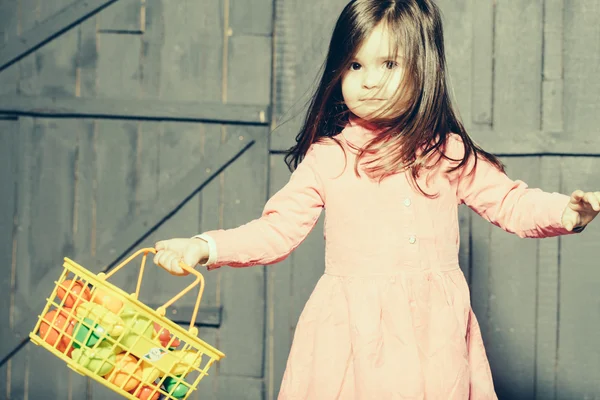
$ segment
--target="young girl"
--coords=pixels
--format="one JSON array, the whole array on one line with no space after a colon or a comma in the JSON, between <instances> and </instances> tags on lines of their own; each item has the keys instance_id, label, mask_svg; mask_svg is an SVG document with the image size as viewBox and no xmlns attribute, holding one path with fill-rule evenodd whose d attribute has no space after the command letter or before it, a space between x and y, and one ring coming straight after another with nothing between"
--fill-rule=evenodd
<instances>
[{"instance_id":1,"label":"young girl","mask_svg":"<svg viewBox=\"0 0 600 400\"><path fill-rule=\"evenodd\" d=\"M262 217L235 229L210 231L191 239L172 239L156 243L155 263L180 275L179 260L191 265L202 264L212 269L224 266L242 267L277 263L287 257L308 235L325 207L326 267L299 319L279 398L324 400L337 399L496 399L494 387L477 320L472 312L467 284L458 264L459 240L457 206L464 203L488 221L522 237L539 238L580 232L600 211L600 193L576 191L570 196L528 188L524 182L511 180L504 174L501 162L472 142L452 108L447 86L441 17L433 0L353 0L344 8L333 33L323 75L298 138L286 161L294 171L288 184L267 202Z\"/></svg>"}]
</instances>

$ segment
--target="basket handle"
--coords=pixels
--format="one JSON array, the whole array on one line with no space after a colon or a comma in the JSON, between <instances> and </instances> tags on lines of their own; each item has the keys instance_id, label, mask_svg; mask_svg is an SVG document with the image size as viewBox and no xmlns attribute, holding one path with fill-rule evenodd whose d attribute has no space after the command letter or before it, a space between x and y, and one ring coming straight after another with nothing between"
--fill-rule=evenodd
<instances>
[{"instance_id":1,"label":"basket handle","mask_svg":"<svg viewBox=\"0 0 600 400\"><path fill-rule=\"evenodd\" d=\"M195 269L180 261L179 266L185 271L196 276L195 280L171 299L155 310L162 316L166 316L166 309L185 295L195 287L199 285L199 290L194 309L191 317L189 330L192 334L197 335L197 329L195 326L195 322L200 304L201 299L204 291L205 281L203 275ZM105 279L108 279L129 262L140 254L143 253L135 294L135 298L138 298L141 287L142 278L144 273L145 265L148 253L156 254L158 252L153 248L141 248L122 262L105 275Z\"/></svg>"}]
</instances>

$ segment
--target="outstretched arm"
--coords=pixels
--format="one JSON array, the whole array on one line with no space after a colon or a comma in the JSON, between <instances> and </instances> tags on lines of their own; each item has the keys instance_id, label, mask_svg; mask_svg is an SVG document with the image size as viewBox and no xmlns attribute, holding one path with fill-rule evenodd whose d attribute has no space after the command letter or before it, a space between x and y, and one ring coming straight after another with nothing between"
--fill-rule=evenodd
<instances>
[{"instance_id":1,"label":"outstretched arm","mask_svg":"<svg viewBox=\"0 0 600 400\"><path fill-rule=\"evenodd\" d=\"M265 206L261 217L237 228L224 230L216 230L205 232L198 237L205 239L209 243L210 255L207 265L210 270L225 265L237 267L272 264L283 260L303 241L315 225L324 206L324 192L322 183L317 170L317 157L312 147L293 173L288 183L268 201Z\"/></svg>"},{"instance_id":2,"label":"outstretched arm","mask_svg":"<svg viewBox=\"0 0 600 400\"><path fill-rule=\"evenodd\" d=\"M467 205L485 219L507 231L524 238L542 238L568 234L579 231L569 230L563 223L563 214L570 200L569 196L558 193L548 193L536 188L529 188L525 182L518 180L513 180L485 159L479 157L475 167L475 157L472 155L467 164L455 174L457 197L459 202ZM462 158L464 151L462 140L451 137L448 149L449 156L453 158Z\"/></svg>"}]
</instances>

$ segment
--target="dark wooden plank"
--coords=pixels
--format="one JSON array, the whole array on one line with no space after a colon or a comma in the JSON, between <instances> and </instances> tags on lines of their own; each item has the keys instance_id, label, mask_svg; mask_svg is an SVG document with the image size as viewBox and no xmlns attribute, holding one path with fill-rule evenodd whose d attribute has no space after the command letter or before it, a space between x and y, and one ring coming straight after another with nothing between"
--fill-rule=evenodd
<instances>
[{"instance_id":1,"label":"dark wooden plank","mask_svg":"<svg viewBox=\"0 0 600 400\"><path fill-rule=\"evenodd\" d=\"M18 40L18 24L19 26L18 10L19 2L15 0L10 0L0 3L0 46L3 46L12 41ZM14 65L0 73L0 95L15 95L17 90L19 77L19 71L18 66Z\"/></svg>"},{"instance_id":2,"label":"dark wooden plank","mask_svg":"<svg viewBox=\"0 0 600 400\"><path fill-rule=\"evenodd\" d=\"M559 132L529 131L520 129L510 130L475 130L469 133L473 139L486 150L498 155L596 155L600 154L600 138L591 127L588 131L572 132Z\"/></svg>"},{"instance_id":3,"label":"dark wooden plank","mask_svg":"<svg viewBox=\"0 0 600 400\"><path fill-rule=\"evenodd\" d=\"M468 283L470 284L472 263L471 254L471 218L473 214L467 207L459 207L458 212L460 246L459 251L459 264Z\"/></svg>"},{"instance_id":4,"label":"dark wooden plank","mask_svg":"<svg viewBox=\"0 0 600 400\"><path fill-rule=\"evenodd\" d=\"M93 99L89 98L84 101L74 98L57 98L14 96L0 96L0 112L5 114L52 117L80 117L130 119L191 121L202 122L243 123L249 124L264 125L268 124L268 106L263 106L194 102L181 102L153 100L124 100L116 98L108 99Z\"/></svg>"},{"instance_id":5,"label":"dark wooden plank","mask_svg":"<svg viewBox=\"0 0 600 400\"><path fill-rule=\"evenodd\" d=\"M543 87L542 100L543 104L542 115L542 130L560 132L564 130L563 111L563 56L564 28L563 24L565 3L564 0L548 0L544 2L544 16Z\"/></svg>"},{"instance_id":6,"label":"dark wooden plank","mask_svg":"<svg viewBox=\"0 0 600 400\"><path fill-rule=\"evenodd\" d=\"M241 137L237 136L232 139L227 146L216 152L208 155L203 159L183 178L164 187L165 193L169 193L169 198L165 197L161 203L156 203L152 209L139 213L137 218L132 222L116 229L110 241L107 238L110 233L105 237L96 239L100 243L105 243L104 247L97 247L96 256L87 255L77 260L80 264L95 272L105 269L107 266L114 265L122 255L127 254L129 248L134 248L138 245L137 241L141 239L150 231L172 215L182 203L182 197L187 193L193 194L196 190L200 189L223 170L241 154L254 144L254 138L249 135ZM6 349L15 348L27 335L35 320L35 316L29 315L21 320L15 327L13 339L6 341ZM38 302L31 309L41 309L44 303ZM200 177L197 171L204 171L204 179ZM0 360L6 356L7 352L1 352ZM48 279L47 275L39 277L41 281ZM115 200L118 204L120 197ZM36 293L37 288L31 290ZM119 197L118 193L113 195Z\"/></svg>"},{"instance_id":7,"label":"dark wooden plank","mask_svg":"<svg viewBox=\"0 0 600 400\"><path fill-rule=\"evenodd\" d=\"M535 399L539 400L552 399L556 398L556 371L558 340L558 322L559 266L559 238L548 238L538 241L538 282L536 303L537 307L536 336L536 366ZM556 157L541 157L541 186L547 191L560 191L561 182L560 159Z\"/></svg>"},{"instance_id":8,"label":"dark wooden plank","mask_svg":"<svg viewBox=\"0 0 600 400\"><path fill-rule=\"evenodd\" d=\"M600 104L597 94L600 89L600 84L596 78L600 72L600 53L596 50L600 45L600 27L591 21L597 20L600 15L600 3L592 0L585 0L576 2L568 2L564 9L564 118L565 130L573 133L574 141L585 140L586 134L596 131L600 121L597 111Z\"/></svg>"},{"instance_id":9,"label":"dark wooden plank","mask_svg":"<svg viewBox=\"0 0 600 400\"><path fill-rule=\"evenodd\" d=\"M221 172L218 176L206 185L200 193L200 224L198 232L223 228L224 207L222 206L225 192L225 173ZM205 125L199 139L202 143L200 157L217 151L223 146L227 145L226 126ZM204 273L206 284L203 300L204 306L222 308L222 269ZM210 389L210 395L206 394L208 390L199 391L197 398L202 399L208 397L214 399L217 393L220 363L213 368L210 375L201 384ZM200 330L200 337L219 348L220 346L220 330L209 330L210 334L208 338L203 337L208 330ZM227 358L222 362L228 362Z\"/></svg>"},{"instance_id":10,"label":"dark wooden plank","mask_svg":"<svg viewBox=\"0 0 600 400\"><path fill-rule=\"evenodd\" d=\"M227 399L264 400L263 380L259 378L232 376L220 376L218 390L216 394L216 399Z\"/></svg>"},{"instance_id":11,"label":"dark wooden plank","mask_svg":"<svg viewBox=\"0 0 600 400\"><path fill-rule=\"evenodd\" d=\"M557 392L556 398L560 400L592 398L597 397L600 392L600 383L597 377L597 372L600 368L600 346L593 332L597 332L600 326L600 298L598 294L598 283L600 279L600 271L598 267L598 244L600 240L600 225L596 219L581 234L561 238L560 242L559 301L559 314L560 322L558 335ZM562 164L562 184L561 191L569 194L576 189L597 190L598 184L598 169L600 165L598 158L564 158Z\"/></svg>"},{"instance_id":12,"label":"dark wooden plank","mask_svg":"<svg viewBox=\"0 0 600 400\"><path fill-rule=\"evenodd\" d=\"M31 190L32 162L30 154L32 153L31 139L34 127L34 120L30 118L21 118L18 125L18 159L17 174L26 178L17 180L17 205L15 223L15 238L14 258L11 270L10 324L12 331L12 336L3 340L3 351L0 356L0 360L5 359L6 355L18 347L35 324L37 317L43 306L43 302L39 302L39 311L35 312L31 320L23 329L21 334L15 335L15 328L19 318L23 321L23 315L27 312L23 309L27 299L23 294L23 288L19 288L19 282L17 282L17 274L22 281L27 282L31 273L30 264L30 239L29 235L31 220ZM10 397L24 398L26 396L27 382L29 346L26 346L10 358L8 365L8 382Z\"/></svg>"},{"instance_id":13,"label":"dark wooden plank","mask_svg":"<svg viewBox=\"0 0 600 400\"><path fill-rule=\"evenodd\" d=\"M223 1L215 1L179 0L175 6L170 2L155 0L147 0L148 15L153 13L162 17L164 36L161 49L160 72L161 98L166 100L183 101L194 101L221 102L222 98L223 70L223 45L224 41L223 16Z\"/></svg>"},{"instance_id":14,"label":"dark wooden plank","mask_svg":"<svg viewBox=\"0 0 600 400\"><path fill-rule=\"evenodd\" d=\"M30 30L21 35L20 40L11 42L0 48L0 72L9 66L57 37L116 1L118 0L79 0L71 5L64 8L60 11Z\"/></svg>"},{"instance_id":15,"label":"dark wooden plank","mask_svg":"<svg viewBox=\"0 0 600 400\"><path fill-rule=\"evenodd\" d=\"M471 258L470 286L472 307L480 326L485 345L488 346L492 345L490 334L490 292L489 281L490 277L491 237L489 222L485 220L470 210L471 216L471 227L470 236Z\"/></svg>"},{"instance_id":16,"label":"dark wooden plank","mask_svg":"<svg viewBox=\"0 0 600 400\"><path fill-rule=\"evenodd\" d=\"M221 301L224 311L222 324L219 335L221 350L229 355L219 368L222 375L230 375L261 378L263 373L265 300L264 295L265 286L264 267L257 267L243 269L225 268L221 271ZM228 142L233 143L252 137L256 139L256 144L237 160L225 171L224 182L223 224L225 228L237 227L260 216L264 207L267 192L268 140L267 129L258 127L228 127L227 132Z\"/></svg>"},{"instance_id":17,"label":"dark wooden plank","mask_svg":"<svg viewBox=\"0 0 600 400\"><path fill-rule=\"evenodd\" d=\"M145 0L143 5L144 21L144 33L141 38L142 42L141 67L143 74L141 79L143 98L155 99L160 98L162 66L162 51L165 34L165 25L162 13L162 0Z\"/></svg>"},{"instance_id":18,"label":"dark wooden plank","mask_svg":"<svg viewBox=\"0 0 600 400\"><path fill-rule=\"evenodd\" d=\"M113 259L119 256L117 249L107 247L108 244L116 244L113 239L119 235L124 242L120 245L130 246L135 239L122 237L122 228L131 223L135 218L135 189L136 179L135 172L136 164L138 128L134 121L98 121L97 133L95 143L96 178L95 211L96 218L95 229L96 262L89 263L90 256L85 256L78 262L85 267L95 273L103 270L102 262L108 259Z\"/></svg>"},{"instance_id":19,"label":"dark wooden plank","mask_svg":"<svg viewBox=\"0 0 600 400\"><path fill-rule=\"evenodd\" d=\"M271 75L271 38L258 36L231 36L229 43L229 52L228 83L227 88L228 92L227 97L232 103L239 104L245 104L260 105L270 103ZM252 59L252 63L247 61ZM267 119L266 115L262 118Z\"/></svg>"},{"instance_id":20,"label":"dark wooden plank","mask_svg":"<svg viewBox=\"0 0 600 400\"><path fill-rule=\"evenodd\" d=\"M21 319L28 319L42 312L43 307L33 308L31 312L26 311L33 305L45 301L54 288L54 283L62 271L62 257L73 257L73 241L76 147L79 122L71 120L36 120L30 139L30 176L20 176L29 184L30 198L30 224L26 234L23 251L29 251L28 260L29 266L25 266L22 259L17 259L17 291L28 301L20 307L23 313L15 314L17 325ZM64 362L44 349L36 346L30 346L30 360L27 371L29 396L34 399L46 396L57 399L69 397L69 370ZM39 279L47 275L52 279ZM30 324L29 331L33 328L35 324Z\"/></svg>"},{"instance_id":21,"label":"dark wooden plank","mask_svg":"<svg viewBox=\"0 0 600 400\"><path fill-rule=\"evenodd\" d=\"M75 190L73 236L73 259L78 260L87 254L95 257L95 228L95 198L96 164L94 146L95 146L96 124L93 120L79 120L77 130L77 147L75 173ZM90 389L93 381L69 370L71 393L77 394L73 398L83 397Z\"/></svg>"},{"instance_id":22,"label":"dark wooden plank","mask_svg":"<svg viewBox=\"0 0 600 400\"><path fill-rule=\"evenodd\" d=\"M98 43L97 78L97 88L96 93L97 97L113 99L137 99L141 97L141 83L142 75L140 60L142 43L139 36L135 35L105 34L99 38ZM115 60L120 60L116 64Z\"/></svg>"},{"instance_id":23,"label":"dark wooden plank","mask_svg":"<svg viewBox=\"0 0 600 400\"><path fill-rule=\"evenodd\" d=\"M159 126L146 124L141 134L140 150L136 196L139 210L151 207L166 194L160 189L170 181L178 181L189 173L195 173L190 169L195 165L187 161L204 155L203 149L205 140L220 142L219 127L196 124L180 124L170 123ZM156 241L178 237L191 237L198 234L202 211L200 201L205 189L193 197L167 221L144 240L144 246L153 246ZM182 288L182 278L166 275L163 270L149 275L144 281L144 290L153 294L151 298L153 303L166 301ZM214 302L215 282L207 275L216 275L205 273L205 291L198 318L199 323L206 326L220 326L220 310ZM195 300L195 295L188 295L176 303L168 312L168 317L184 323L189 321ZM206 138L206 129L212 130L215 135ZM209 211L215 213L216 209Z\"/></svg>"},{"instance_id":24,"label":"dark wooden plank","mask_svg":"<svg viewBox=\"0 0 600 400\"><path fill-rule=\"evenodd\" d=\"M70 97L75 95L76 89L76 64L78 49L78 30L71 30L37 51L26 56L21 62L21 74L19 82L19 94L29 96Z\"/></svg>"},{"instance_id":25,"label":"dark wooden plank","mask_svg":"<svg viewBox=\"0 0 600 400\"><path fill-rule=\"evenodd\" d=\"M513 129L528 130L540 130L541 91L542 49L543 16L542 1L517 3L496 2L495 34L494 49L494 109L493 124L496 130L504 131Z\"/></svg>"},{"instance_id":26,"label":"dark wooden plank","mask_svg":"<svg viewBox=\"0 0 600 400\"><path fill-rule=\"evenodd\" d=\"M473 76L473 59L475 55L473 51L473 40L475 40L473 33L473 24L475 20L473 16L473 2L466 0L440 0L435 3L440 7L442 15L445 39L448 80L451 89L451 93L467 129L471 127ZM489 4L492 2L483 2Z\"/></svg>"},{"instance_id":27,"label":"dark wooden plank","mask_svg":"<svg viewBox=\"0 0 600 400\"><path fill-rule=\"evenodd\" d=\"M249 35L256 35L271 36L273 29L273 0L229 0L230 7L229 12L229 25L234 36Z\"/></svg>"},{"instance_id":28,"label":"dark wooden plank","mask_svg":"<svg viewBox=\"0 0 600 400\"><path fill-rule=\"evenodd\" d=\"M289 148L295 143L294 139L300 129L306 104L315 89L315 80L324 61L334 25L337 17L348 2L344 0L327 1L313 0L308 0L302 2L276 1L275 51L274 108L276 112L274 116L277 125L290 120L272 132L271 150L285 150Z\"/></svg>"},{"instance_id":29,"label":"dark wooden plank","mask_svg":"<svg viewBox=\"0 0 600 400\"><path fill-rule=\"evenodd\" d=\"M98 44L97 41L97 24L96 17L91 17L80 24L78 28L79 32L79 36L77 60L76 96L85 98L96 97L97 77Z\"/></svg>"},{"instance_id":30,"label":"dark wooden plank","mask_svg":"<svg viewBox=\"0 0 600 400\"><path fill-rule=\"evenodd\" d=\"M490 343L486 344L486 350L494 370L494 380L499 398L521 400L534 398L536 319L537 258L538 254L537 242L533 240L524 240L488 223L490 231L490 270L488 280L490 297L489 306L490 329L489 334ZM503 159L507 166L507 171L512 178L524 180L531 187L540 187L541 182L539 158L520 157Z\"/></svg>"},{"instance_id":31,"label":"dark wooden plank","mask_svg":"<svg viewBox=\"0 0 600 400\"><path fill-rule=\"evenodd\" d=\"M0 198L0 265L4 265L4 272L0 280L0 300L3 305L0 309L0 348L4 351L12 349L5 349L4 339L12 336L11 327L11 299L12 275L14 271L13 259L15 232L15 215L17 200L17 161L19 141L18 130L18 121L0 120L0 185L3 189L3 194ZM8 374L9 369L7 364L2 364L0 368L0 397L8 396L10 378Z\"/></svg>"},{"instance_id":32,"label":"dark wooden plank","mask_svg":"<svg viewBox=\"0 0 600 400\"><path fill-rule=\"evenodd\" d=\"M473 30L472 35L472 60L473 64L472 69L473 74L471 92L472 90L471 117L473 124L478 125L491 125L493 117L493 106L494 60L493 56L494 48L494 31L495 11L496 3L488 1L481 1L477 2L473 2L472 17Z\"/></svg>"},{"instance_id":33,"label":"dark wooden plank","mask_svg":"<svg viewBox=\"0 0 600 400\"><path fill-rule=\"evenodd\" d=\"M120 0L99 13L97 17L99 22L99 31L103 33L139 34L143 33L143 14L142 0Z\"/></svg>"}]
</instances>

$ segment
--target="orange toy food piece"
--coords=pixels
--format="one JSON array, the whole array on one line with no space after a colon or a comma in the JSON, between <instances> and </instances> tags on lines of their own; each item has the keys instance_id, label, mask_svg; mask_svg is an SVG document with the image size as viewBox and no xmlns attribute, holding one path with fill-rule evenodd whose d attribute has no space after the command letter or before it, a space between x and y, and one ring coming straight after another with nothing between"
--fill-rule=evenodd
<instances>
[{"instance_id":1,"label":"orange toy food piece","mask_svg":"<svg viewBox=\"0 0 600 400\"><path fill-rule=\"evenodd\" d=\"M136 398L144 400L155 400L159 399L160 395L159 389L155 386L143 386L138 390L136 394L134 389L130 393L137 397Z\"/></svg>"},{"instance_id":2,"label":"orange toy food piece","mask_svg":"<svg viewBox=\"0 0 600 400\"><path fill-rule=\"evenodd\" d=\"M116 360L115 367L110 374L106 374L105 378L112 383L126 391L132 391L139 385L142 379L141 368L137 363L138 361L132 354L121 353L116 355Z\"/></svg>"},{"instance_id":3,"label":"orange toy food piece","mask_svg":"<svg viewBox=\"0 0 600 400\"><path fill-rule=\"evenodd\" d=\"M111 295L96 287L92 294L91 299L93 302L103 306L115 314L118 314L123 307L123 302L113 295Z\"/></svg>"},{"instance_id":4,"label":"orange toy food piece","mask_svg":"<svg viewBox=\"0 0 600 400\"><path fill-rule=\"evenodd\" d=\"M67 314L63 312L58 312L58 310L52 310L45 314L39 328L39 336L49 344L54 347L59 351L63 353L66 351L68 356L72 350L70 347L75 321L69 318Z\"/></svg>"},{"instance_id":5,"label":"orange toy food piece","mask_svg":"<svg viewBox=\"0 0 600 400\"><path fill-rule=\"evenodd\" d=\"M63 307L70 308L75 307L83 301L90 301L90 291L88 287L82 281L74 280L65 280L58 285L57 293L58 297L62 300L64 299Z\"/></svg>"}]
</instances>

